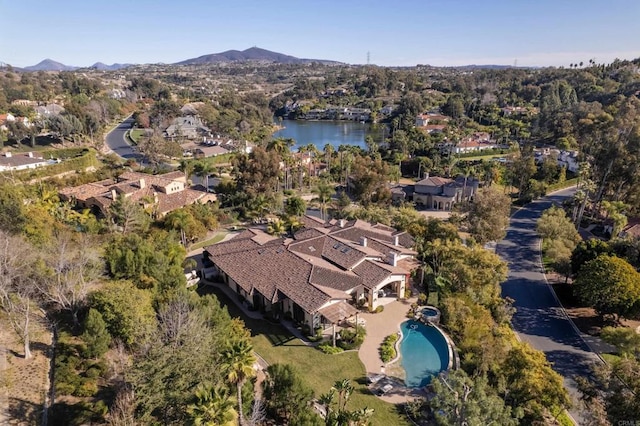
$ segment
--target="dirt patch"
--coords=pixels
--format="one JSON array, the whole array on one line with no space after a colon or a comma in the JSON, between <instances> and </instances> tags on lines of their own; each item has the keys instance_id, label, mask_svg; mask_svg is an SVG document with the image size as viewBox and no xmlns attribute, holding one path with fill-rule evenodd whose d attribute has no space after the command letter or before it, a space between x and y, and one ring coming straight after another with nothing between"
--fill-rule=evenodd
<instances>
[{"instance_id":1,"label":"dirt patch","mask_svg":"<svg viewBox=\"0 0 640 426\"><path fill-rule=\"evenodd\" d=\"M51 332L45 327L43 322L33 322L31 351L33 355L32 359L27 360L23 358L23 347L10 325L5 317L0 317L0 357L4 351L3 361L0 365L4 370L0 372L0 425L32 425L41 423L43 406L48 389L52 336Z\"/></svg>"}]
</instances>

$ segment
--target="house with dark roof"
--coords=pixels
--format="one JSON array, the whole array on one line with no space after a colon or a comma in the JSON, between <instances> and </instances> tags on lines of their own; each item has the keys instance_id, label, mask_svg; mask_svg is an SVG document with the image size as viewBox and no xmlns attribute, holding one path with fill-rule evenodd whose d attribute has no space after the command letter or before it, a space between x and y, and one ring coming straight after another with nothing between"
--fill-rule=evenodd
<instances>
[{"instance_id":1,"label":"house with dark roof","mask_svg":"<svg viewBox=\"0 0 640 426\"><path fill-rule=\"evenodd\" d=\"M37 153L30 152L24 153L14 153L7 151L0 155L0 172L9 171L15 171L33 169L55 163L55 161L50 161L45 159Z\"/></svg>"},{"instance_id":2,"label":"house with dark roof","mask_svg":"<svg viewBox=\"0 0 640 426\"><path fill-rule=\"evenodd\" d=\"M206 137L211 135L211 130L203 124L202 120L198 116L188 115L186 116L178 117L174 119L170 126L168 126L164 133L166 138L183 137L189 139L195 139L199 137Z\"/></svg>"},{"instance_id":3,"label":"house with dark roof","mask_svg":"<svg viewBox=\"0 0 640 426\"><path fill-rule=\"evenodd\" d=\"M213 266L215 279L227 285L242 300L256 309L272 313L276 316L289 313L297 322L308 324L312 329L338 323L356 314L356 306L367 306L372 310L386 303L404 298L410 275L416 265L413 238L408 234L383 225L367 223L359 220L351 221L345 220L326 222L308 216L303 218L304 227L295 233L292 238L280 238L267 235L263 228L256 227L245 230L230 240L207 247L203 255Z\"/></svg>"},{"instance_id":4,"label":"house with dark roof","mask_svg":"<svg viewBox=\"0 0 640 426\"><path fill-rule=\"evenodd\" d=\"M414 187L413 200L418 207L437 210L452 210L455 204L472 199L479 186L479 182L476 178L460 176L455 179L444 178L434 176L428 177L416 183Z\"/></svg>"},{"instance_id":5,"label":"house with dark roof","mask_svg":"<svg viewBox=\"0 0 640 426\"><path fill-rule=\"evenodd\" d=\"M126 197L140 204L146 209L150 210L155 217L161 217L174 210L196 202L206 203L216 201L216 195L203 190L187 188L186 178L184 173L177 171L158 175L152 175L135 172L126 172L119 176L117 180L109 179L73 187L68 187L59 191L59 196L62 201L68 201L74 203L77 207L90 209L96 214L106 215L111 204L119 197Z\"/></svg>"}]
</instances>

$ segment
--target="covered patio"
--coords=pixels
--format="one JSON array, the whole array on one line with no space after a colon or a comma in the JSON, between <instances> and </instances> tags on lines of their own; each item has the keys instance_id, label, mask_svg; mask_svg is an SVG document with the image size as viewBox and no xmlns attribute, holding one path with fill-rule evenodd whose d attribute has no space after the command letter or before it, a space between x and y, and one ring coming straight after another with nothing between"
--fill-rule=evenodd
<instances>
[{"instance_id":1,"label":"covered patio","mask_svg":"<svg viewBox=\"0 0 640 426\"><path fill-rule=\"evenodd\" d=\"M337 326L343 323L347 323L350 318L358 316L358 309L345 301L341 301L321 308L317 311L323 318L322 324L330 323L332 343L335 347L336 339ZM355 325L358 320L356 319Z\"/></svg>"}]
</instances>

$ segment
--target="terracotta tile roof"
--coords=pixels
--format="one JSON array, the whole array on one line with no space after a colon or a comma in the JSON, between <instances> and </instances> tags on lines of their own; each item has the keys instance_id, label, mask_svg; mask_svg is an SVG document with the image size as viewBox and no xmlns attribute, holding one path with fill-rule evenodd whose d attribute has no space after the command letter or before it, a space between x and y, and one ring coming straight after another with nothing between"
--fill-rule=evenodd
<instances>
[{"instance_id":1,"label":"terracotta tile roof","mask_svg":"<svg viewBox=\"0 0 640 426\"><path fill-rule=\"evenodd\" d=\"M205 250L212 257L247 251L255 249L259 247L259 244L250 239L244 238L238 239L237 237L230 240L220 243L206 247Z\"/></svg>"},{"instance_id":2,"label":"terracotta tile roof","mask_svg":"<svg viewBox=\"0 0 640 426\"><path fill-rule=\"evenodd\" d=\"M325 234L319 230L315 228L302 228L294 234L294 239L297 241L301 241L322 236Z\"/></svg>"},{"instance_id":3,"label":"terracotta tile roof","mask_svg":"<svg viewBox=\"0 0 640 426\"><path fill-rule=\"evenodd\" d=\"M107 179L97 182L89 183L75 187L68 187L60 190L58 195L61 195L67 199L71 197L81 200L86 200L91 197L97 195L106 191L109 186L115 184L115 181L111 179Z\"/></svg>"},{"instance_id":4,"label":"terracotta tile roof","mask_svg":"<svg viewBox=\"0 0 640 426\"><path fill-rule=\"evenodd\" d=\"M381 282L393 274L387 269L382 267L376 262L371 261L367 260L359 264L353 271L361 278L364 285L369 289L373 288Z\"/></svg>"},{"instance_id":5,"label":"terracotta tile roof","mask_svg":"<svg viewBox=\"0 0 640 426\"><path fill-rule=\"evenodd\" d=\"M313 228L324 227L325 223L325 221L319 218L313 216L307 215L305 215L300 218L300 222L302 223L305 228Z\"/></svg>"},{"instance_id":6,"label":"terracotta tile roof","mask_svg":"<svg viewBox=\"0 0 640 426\"><path fill-rule=\"evenodd\" d=\"M326 237L324 240L322 251L322 257L339 266L344 269L348 270L352 268L366 257L367 254L353 246L344 243L334 238Z\"/></svg>"},{"instance_id":7,"label":"terracotta tile roof","mask_svg":"<svg viewBox=\"0 0 640 426\"><path fill-rule=\"evenodd\" d=\"M452 179L445 178L434 176L423 179L415 184L416 185L429 186L433 186L438 187L442 186L453 181Z\"/></svg>"},{"instance_id":8,"label":"terracotta tile roof","mask_svg":"<svg viewBox=\"0 0 640 426\"><path fill-rule=\"evenodd\" d=\"M354 273L350 273L314 266L310 278L310 283L315 284L345 292L352 290L362 284L362 279Z\"/></svg>"},{"instance_id":9,"label":"terracotta tile roof","mask_svg":"<svg viewBox=\"0 0 640 426\"><path fill-rule=\"evenodd\" d=\"M284 295L292 300L307 312L314 312L332 298L309 283L312 267L311 265L289 251L284 246L271 245L251 250L220 255L211 257L214 263L247 292L252 293L255 289L264 296L270 299L276 295L276 291L280 291ZM246 265L250 262L250 266Z\"/></svg>"}]
</instances>

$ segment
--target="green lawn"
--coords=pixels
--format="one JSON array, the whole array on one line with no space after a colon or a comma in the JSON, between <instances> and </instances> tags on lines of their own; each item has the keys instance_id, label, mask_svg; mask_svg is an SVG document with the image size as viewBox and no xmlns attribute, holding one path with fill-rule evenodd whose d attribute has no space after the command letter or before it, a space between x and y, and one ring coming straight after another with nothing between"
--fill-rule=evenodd
<instances>
[{"instance_id":1,"label":"green lawn","mask_svg":"<svg viewBox=\"0 0 640 426\"><path fill-rule=\"evenodd\" d=\"M145 129L141 129L137 128L136 129L132 129L129 134L130 138L133 142L133 143L137 145L141 137L145 135Z\"/></svg>"},{"instance_id":2,"label":"green lawn","mask_svg":"<svg viewBox=\"0 0 640 426\"><path fill-rule=\"evenodd\" d=\"M313 348L307 346L301 341L293 336L284 328L277 324L273 324L265 320L258 320L247 318L225 294L216 289L211 289L223 305L227 307L231 315L243 319L247 327L251 331L254 348L257 353L269 363L288 363L296 366L304 378L314 391L316 397L327 392L336 380L346 378L350 379L355 388L349 406L352 410L366 406L375 410L372 420L372 425L409 425L395 405L384 402L369 392L365 383L366 372L355 351L332 355L327 355Z\"/></svg>"},{"instance_id":3,"label":"green lawn","mask_svg":"<svg viewBox=\"0 0 640 426\"><path fill-rule=\"evenodd\" d=\"M218 243L219 242L225 237L227 233L225 232L219 232L213 237L207 240L201 241L197 243L196 243L189 247L189 251L193 250Z\"/></svg>"}]
</instances>

